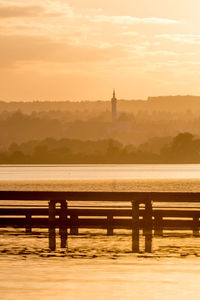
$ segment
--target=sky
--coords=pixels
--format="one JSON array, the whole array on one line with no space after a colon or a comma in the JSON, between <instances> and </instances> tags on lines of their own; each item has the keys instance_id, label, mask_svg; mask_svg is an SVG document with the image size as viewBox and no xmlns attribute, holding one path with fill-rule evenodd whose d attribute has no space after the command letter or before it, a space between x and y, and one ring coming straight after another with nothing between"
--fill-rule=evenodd
<instances>
[{"instance_id":1,"label":"sky","mask_svg":"<svg viewBox=\"0 0 200 300\"><path fill-rule=\"evenodd\" d=\"M191 94L200 96L200 20L199 16L200 6L199 0L98 0L0 0L0 100L10 101L55 100L70 100L74 101L89 100L109 100L112 95L112 88L116 89L117 97L121 99L145 99L149 96Z\"/></svg>"}]
</instances>

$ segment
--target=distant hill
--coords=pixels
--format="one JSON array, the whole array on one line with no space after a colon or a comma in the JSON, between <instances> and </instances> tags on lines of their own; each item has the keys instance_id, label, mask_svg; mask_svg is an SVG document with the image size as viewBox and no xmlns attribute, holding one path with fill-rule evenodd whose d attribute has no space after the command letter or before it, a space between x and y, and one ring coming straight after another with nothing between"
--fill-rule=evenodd
<instances>
[{"instance_id":1,"label":"distant hill","mask_svg":"<svg viewBox=\"0 0 200 300\"><path fill-rule=\"evenodd\" d=\"M118 100L118 111L121 112L136 113L139 111L147 111L152 112L157 111L161 111L182 113L190 111L194 114L200 114L200 96L193 96L187 95L185 96L168 96L150 97L146 100ZM35 112L44 111L67 111L76 112L74 111L101 112L110 111L110 101L84 101L74 102L70 101L54 102L49 101L19 102L8 102L0 101L0 112L7 111L13 111L20 110L24 113L31 114L34 110Z\"/></svg>"},{"instance_id":2,"label":"distant hill","mask_svg":"<svg viewBox=\"0 0 200 300\"><path fill-rule=\"evenodd\" d=\"M171 109L169 110L179 111L183 111L190 110L194 112L200 111L200 96L193 96L187 95L185 96L171 96L149 97L147 103L148 101L148 105L152 107L158 107L159 109L166 110Z\"/></svg>"},{"instance_id":3,"label":"distant hill","mask_svg":"<svg viewBox=\"0 0 200 300\"><path fill-rule=\"evenodd\" d=\"M138 100L133 100L129 101L127 100L123 100L119 101L119 105L122 111L137 112L140 110L148 111L150 112L157 111L162 112L164 111L174 113L174 112L181 113L186 113L190 111L195 114L200 114L200 96L192 96L189 95L185 96L169 96L149 97L146 101Z\"/></svg>"}]
</instances>

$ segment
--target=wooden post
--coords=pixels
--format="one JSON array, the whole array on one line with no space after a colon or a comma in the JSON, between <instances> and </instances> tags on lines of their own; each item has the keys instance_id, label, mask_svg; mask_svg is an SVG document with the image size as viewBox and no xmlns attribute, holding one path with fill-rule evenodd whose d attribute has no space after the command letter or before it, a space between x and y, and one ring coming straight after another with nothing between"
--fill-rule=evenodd
<instances>
[{"instance_id":1,"label":"wooden post","mask_svg":"<svg viewBox=\"0 0 200 300\"><path fill-rule=\"evenodd\" d=\"M107 234L108 236L112 236L113 234L113 215L109 214L107 216Z\"/></svg>"},{"instance_id":2,"label":"wooden post","mask_svg":"<svg viewBox=\"0 0 200 300\"><path fill-rule=\"evenodd\" d=\"M56 247L56 236L55 219L55 215L56 201L54 200L50 200L49 203L49 248L53 251L55 251Z\"/></svg>"},{"instance_id":3,"label":"wooden post","mask_svg":"<svg viewBox=\"0 0 200 300\"><path fill-rule=\"evenodd\" d=\"M26 214L26 233L29 234L32 232L31 221L31 214L32 213L28 212Z\"/></svg>"},{"instance_id":4,"label":"wooden post","mask_svg":"<svg viewBox=\"0 0 200 300\"><path fill-rule=\"evenodd\" d=\"M71 225L70 234L73 235L78 235L78 216L75 214L71 214L70 217L70 221Z\"/></svg>"},{"instance_id":5,"label":"wooden post","mask_svg":"<svg viewBox=\"0 0 200 300\"><path fill-rule=\"evenodd\" d=\"M140 248L139 245L139 202L137 201L132 201L132 252L135 253L139 253Z\"/></svg>"},{"instance_id":6,"label":"wooden post","mask_svg":"<svg viewBox=\"0 0 200 300\"><path fill-rule=\"evenodd\" d=\"M60 200L61 205L60 216L60 228L61 244L61 248L67 248L67 239L68 235L67 228L67 204L66 200L62 200L61 202Z\"/></svg>"},{"instance_id":7,"label":"wooden post","mask_svg":"<svg viewBox=\"0 0 200 300\"><path fill-rule=\"evenodd\" d=\"M157 236L162 236L163 234L162 223L162 219L163 221L162 215L158 214L156 214L154 218L154 235Z\"/></svg>"},{"instance_id":8,"label":"wooden post","mask_svg":"<svg viewBox=\"0 0 200 300\"><path fill-rule=\"evenodd\" d=\"M145 213L144 217L145 235L145 252L150 253L152 252L152 231L153 227L152 220L152 203L149 199L149 201L145 203Z\"/></svg>"},{"instance_id":9,"label":"wooden post","mask_svg":"<svg viewBox=\"0 0 200 300\"><path fill-rule=\"evenodd\" d=\"M199 237L199 218L200 217L196 216L194 217L193 218L193 236L195 237Z\"/></svg>"}]
</instances>

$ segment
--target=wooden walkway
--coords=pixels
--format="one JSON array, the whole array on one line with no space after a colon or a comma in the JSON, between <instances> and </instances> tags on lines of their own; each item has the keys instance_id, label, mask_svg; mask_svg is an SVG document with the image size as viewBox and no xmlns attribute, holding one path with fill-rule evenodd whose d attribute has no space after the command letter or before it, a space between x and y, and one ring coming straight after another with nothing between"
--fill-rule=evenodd
<instances>
[{"instance_id":1,"label":"wooden walkway","mask_svg":"<svg viewBox=\"0 0 200 300\"><path fill-rule=\"evenodd\" d=\"M199 236L200 222L200 193L175 193L139 192L141 193L131 192L38 192L0 191L0 227L7 227L26 228L26 233L31 233L32 228L48 228L49 232L49 247L52 251L56 249L56 228L59 228L59 232L61 239L61 248L67 248L67 244L68 234L78 234L80 228L92 228L107 229L107 235L113 235L114 229L128 229L132 231L132 252L137 253L140 251L140 230L145 237L145 252L152 252L152 235L162 235L163 230L192 230L194 236ZM92 202L88 207L88 201Z\"/></svg>"}]
</instances>

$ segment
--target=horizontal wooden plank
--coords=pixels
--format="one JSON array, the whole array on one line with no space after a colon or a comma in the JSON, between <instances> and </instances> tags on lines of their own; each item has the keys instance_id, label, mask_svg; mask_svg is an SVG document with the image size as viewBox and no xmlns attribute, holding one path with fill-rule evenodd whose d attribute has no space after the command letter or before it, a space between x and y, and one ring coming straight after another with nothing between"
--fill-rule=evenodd
<instances>
[{"instance_id":1,"label":"horizontal wooden plank","mask_svg":"<svg viewBox=\"0 0 200 300\"><path fill-rule=\"evenodd\" d=\"M184 217L182 218L191 217L189 218L195 217L199 217L200 219L200 210L187 210L183 209L177 210L179 209L173 210L169 209L171 210L154 210L153 212L153 216L158 217Z\"/></svg>"},{"instance_id":2,"label":"horizontal wooden plank","mask_svg":"<svg viewBox=\"0 0 200 300\"><path fill-rule=\"evenodd\" d=\"M133 200L133 195L130 194L132 193L104 192L61 192L51 191L53 192L45 191L40 191L42 192L36 191L0 191L0 200L28 200L35 201L33 200L40 201L58 200L79 201L102 201L100 202L109 201L116 201L125 202Z\"/></svg>"},{"instance_id":3,"label":"horizontal wooden plank","mask_svg":"<svg viewBox=\"0 0 200 300\"><path fill-rule=\"evenodd\" d=\"M84 219L79 219L77 223L69 221L68 219L67 226L69 228L71 228L75 226L79 228L84 228L103 229L107 229L108 223L107 219L94 219L82 218ZM12 218L12 220L8 218L4 219L2 219L4 218L0 219L0 227L8 227L21 228L25 228L26 226L26 220L23 218ZM121 219L117 220L113 220L112 225L113 229L131 229L132 227L132 221L127 219ZM49 222L48 224L48 219L40 218L35 218L31 220L31 227L34 228L48 228ZM55 226L59 229L59 220L58 218L55 222ZM140 222L140 223L140 227L142 230L143 226L142 222Z\"/></svg>"},{"instance_id":4,"label":"horizontal wooden plank","mask_svg":"<svg viewBox=\"0 0 200 300\"><path fill-rule=\"evenodd\" d=\"M194 192L195 193L187 192L67 192L45 191L0 191L0 200L15 200L23 201L27 200L36 201L46 201L51 199L57 201L61 200L76 201L101 201L99 202L112 201L127 202L131 201L136 200L142 203L150 200L156 202L188 202L186 203L195 202L200 202L200 193Z\"/></svg>"},{"instance_id":5,"label":"horizontal wooden plank","mask_svg":"<svg viewBox=\"0 0 200 300\"><path fill-rule=\"evenodd\" d=\"M67 211L67 215L86 216L131 216L132 214L131 210L125 209L126 210L112 209L68 209ZM32 209L8 208L10 209L4 208L0 208L0 216L16 216L14 215L24 216L27 214L34 216L40 215L42 216L46 216L50 215L48 209ZM56 215L60 215L61 210L57 209L56 210Z\"/></svg>"},{"instance_id":6,"label":"horizontal wooden plank","mask_svg":"<svg viewBox=\"0 0 200 300\"><path fill-rule=\"evenodd\" d=\"M200 224L199 222L195 222L195 223L191 220L163 220L162 225L162 227L167 228L188 228L192 229L197 226L198 226L199 228Z\"/></svg>"},{"instance_id":7,"label":"horizontal wooden plank","mask_svg":"<svg viewBox=\"0 0 200 300\"><path fill-rule=\"evenodd\" d=\"M68 209L67 212L68 215L85 216L120 216L132 216L132 210L130 209L107 209L104 208L100 209ZM5 215L11 216L20 215L18 216L23 216L27 214L34 216L38 216L39 215L44 216L48 216L49 212L50 211L46 208L0 208L0 216L7 216ZM199 216L200 218L200 210L196 210L186 209L180 208L182 209L174 209L176 210L170 209L159 209L153 210L153 216L172 217L192 217ZM145 211L143 209L138 212L140 212L140 216L144 216ZM61 210L60 209L56 209L56 215L59 215Z\"/></svg>"},{"instance_id":8,"label":"horizontal wooden plank","mask_svg":"<svg viewBox=\"0 0 200 300\"><path fill-rule=\"evenodd\" d=\"M102 228L103 225L106 229L108 224L108 220L105 218L82 218L77 220L77 223L72 220L68 219L67 224L68 227L74 226L76 225L81 228L83 226L90 226L96 228ZM194 224L200 226L200 221L194 223L193 220L162 220L159 224L163 227L186 227L193 228ZM11 218L0 218L0 226L5 225L10 226L14 226L18 225L24 227L27 223L25 218L19 217L13 217ZM132 228L132 220L127 218L125 219L121 219L117 218L119 219L113 219L112 222L109 222L109 226L111 223L114 228ZM41 218L37 217L39 218L32 218L30 223L32 224L32 227L35 227L36 225L48 227L49 223L48 218ZM140 227L142 228L144 227L146 223L141 218L140 220ZM56 226L59 227L59 219L57 218L55 222L56 222ZM159 223L156 223L157 226L158 224Z\"/></svg>"},{"instance_id":9,"label":"horizontal wooden plank","mask_svg":"<svg viewBox=\"0 0 200 300\"><path fill-rule=\"evenodd\" d=\"M122 216L131 216L131 210L129 209L122 209L124 210L118 209L68 209L67 212L68 215L90 216L105 216L109 215ZM47 215L49 214L49 210L44 208L40 209L30 208L0 208L0 215L24 215L28 214L35 215ZM56 215L59 215L61 211L60 209L56 209Z\"/></svg>"}]
</instances>

